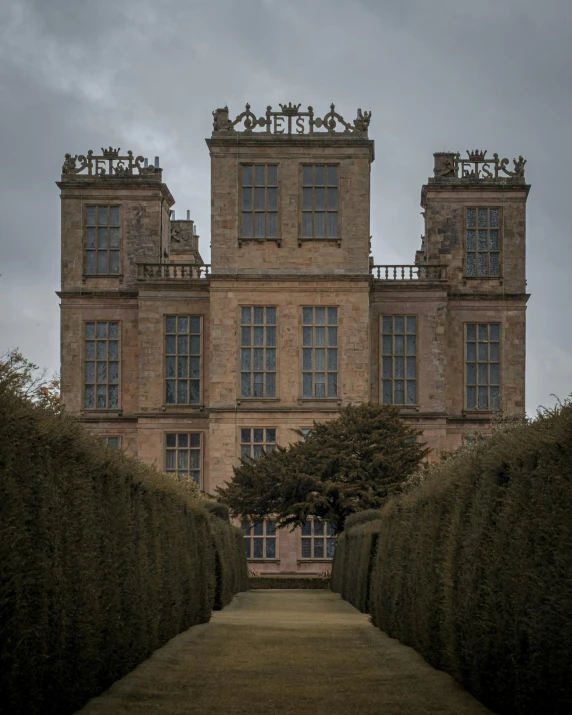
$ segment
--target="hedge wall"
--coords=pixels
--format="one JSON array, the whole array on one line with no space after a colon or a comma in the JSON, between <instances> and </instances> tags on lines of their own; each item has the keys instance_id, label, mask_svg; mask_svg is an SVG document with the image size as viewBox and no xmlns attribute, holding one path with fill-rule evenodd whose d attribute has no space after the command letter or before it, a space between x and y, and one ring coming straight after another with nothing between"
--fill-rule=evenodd
<instances>
[{"instance_id":1,"label":"hedge wall","mask_svg":"<svg viewBox=\"0 0 572 715\"><path fill-rule=\"evenodd\" d=\"M378 524L381 514L380 510L366 510L352 514L346 518L344 531L338 536L334 560L332 565L331 590L339 593L354 606L363 612L367 612L369 597L369 589L372 558L377 542Z\"/></svg>"},{"instance_id":2,"label":"hedge wall","mask_svg":"<svg viewBox=\"0 0 572 715\"><path fill-rule=\"evenodd\" d=\"M101 442L88 435L74 419L38 409L0 386L0 712L12 715L66 715L124 675L173 636L195 624L209 621L212 606L226 603L235 591L246 587L246 564L239 532L207 512L191 488L181 488L168 477L124 455L102 447ZM216 590L216 562L222 572L220 592Z\"/></svg>"},{"instance_id":3,"label":"hedge wall","mask_svg":"<svg viewBox=\"0 0 572 715\"><path fill-rule=\"evenodd\" d=\"M382 511L371 583L370 612L375 625L419 651L434 666L449 672L467 689L499 715L554 715L572 712L572 406L568 405L540 416L532 423L496 435L471 450L463 451L437 466L418 488L390 501ZM345 536L347 547L351 529Z\"/></svg>"},{"instance_id":4,"label":"hedge wall","mask_svg":"<svg viewBox=\"0 0 572 715\"><path fill-rule=\"evenodd\" d=\"M290 575L262 575L260 576L253 576L249 577L250 588L258 590L263 589L328 589L329 583L329 578L318 576Z\"/></svg>"}]
</instances>

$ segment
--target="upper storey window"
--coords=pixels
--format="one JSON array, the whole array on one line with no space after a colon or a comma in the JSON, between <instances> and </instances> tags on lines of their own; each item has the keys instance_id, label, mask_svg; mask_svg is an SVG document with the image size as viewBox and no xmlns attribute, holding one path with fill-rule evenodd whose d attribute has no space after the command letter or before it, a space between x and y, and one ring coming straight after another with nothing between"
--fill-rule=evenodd
<instances>
[{"instance_id":1,"label":"upper storey window","mask_svg":"<svg viewBox=\"0 0 572 715\"><path fill-rule=\"evenodd\" d=\"M324 165L305 165L302 170L302 238L338 238L338 166Z\"/></svg>"},{"instance_id":2,"label":"upper storey window","mask_svg":"<svg viewBox=\"0 0 572 715\"><path fill-rule=\"evenodd\" d=\"M85 244L86 249L85 270L86 275L118 275L120 263L120 215L119 206L87 206L86 209Z\"/></svg>"},{"instance_id":3,"label":"upper storey window","mask_svg":"<svg viewBox=\"0 0 572 715\"><path fill-rule=\"evenodd\" d=\"M278 238L278 165L242 165L242 202L241 225L241 238Z\"/></svg>"},{"instance_id":4,"label":"upper storey window","mask_svg":"<svg viewBox=\"0 0 572 715\"><path fill-rule=\"evenodd\" d=\"M166 362L166 404L199 404L201 397L200 383L201 379L201 316L196 315L188 316L166 316L165 344Z\"/></svg>"},{"instance_id":5,"label":"upper storey window","mask_svg":"<svg viewBox=\"0 0 572 715\"><path fill-rule=\"evenodd\" d=\"M500 246L499 226L500 208L466 208L466 275L477 277L496 277L500 276L499 256Z\"/></svg>"},{"instance_id":6,"label":"upper storey window","mask_svg":"<svg viewBox=\"0 0 572 715\"><path fill-rule=\"evenodd\" d=\"M94 321L85 323L84 382L84 408L89 409L119 409L119 322Z\"/></svg>"}]
</instances>

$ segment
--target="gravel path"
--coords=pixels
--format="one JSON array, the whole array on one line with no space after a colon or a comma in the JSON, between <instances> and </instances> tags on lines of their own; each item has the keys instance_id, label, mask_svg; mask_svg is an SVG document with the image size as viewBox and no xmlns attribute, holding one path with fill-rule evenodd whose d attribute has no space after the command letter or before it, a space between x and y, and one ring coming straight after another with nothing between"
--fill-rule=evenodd
<instances>
[{"instance_id":1,"label":"gravel path","mask_svg":"<svg viewBox=\"0 0 572 715\"><path fill-rule=\"evenodd\" d=\"M303 715L484 715L491 712L474 699L448 675L432 668L413 650L390 638L370 624L366 615L360 613L334 593L320 590L259 590L240 594L221 612L214 614L210 623L194 627L176 637L102 695L92 700L79 712L83 715L254 715L258 714Z\"/></svg>"}]
</instances>

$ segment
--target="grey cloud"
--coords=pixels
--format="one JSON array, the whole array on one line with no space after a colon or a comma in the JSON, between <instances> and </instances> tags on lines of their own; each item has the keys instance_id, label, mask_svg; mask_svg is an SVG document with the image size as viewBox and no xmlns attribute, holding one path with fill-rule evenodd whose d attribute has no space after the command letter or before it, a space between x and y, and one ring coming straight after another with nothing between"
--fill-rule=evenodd
<instances>
[{"instance_id":1,"label":"grey cloud","mask_svg":"<svg viewBox=\"0 0 572 715\"><path fill-rule=\"evenodd\" d=\"M190 208L199 225L203 255L209 257L209 161L204 139L211 132L211 110L226 103L237 115L248 100L257 114L280 101L295 101L325 112L333 100L342 114L352 118L357 107L373 110L370 135L376 140L376 159L372 171L372 248L377 262L411 262L422 231L419 203L420 188L431 172L433 151L482 147L511 158L522 154L528 159L527 176L532 184L528 216L529 313L528 334L528 409L553 402L550 393L566 396L572 389L572 339L560 316L572 299L568 270L572 255L569 214L571 148L567 132L572 101L570 89L572 7L568 1L496 0L310 0L101 0L84 4L73 0L9 0L0 7L0 67L2 163L0 195L0 350L19 344L33 360L58 369L58 301L54 294L59 282L59 200L55 184L65 151L76 153L110 144L151 156L159 153L166 180L177 201L177 213Z\"/></svg>"}]
</instances>

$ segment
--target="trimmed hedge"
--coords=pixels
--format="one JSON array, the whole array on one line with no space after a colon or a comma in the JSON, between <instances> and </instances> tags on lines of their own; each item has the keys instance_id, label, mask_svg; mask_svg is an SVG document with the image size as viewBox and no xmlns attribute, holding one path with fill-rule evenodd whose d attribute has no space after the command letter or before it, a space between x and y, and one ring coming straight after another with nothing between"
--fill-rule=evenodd
<instances>
[{"instance_id":1,"label":"trimmed hedge","mask_svg":"<svg viewBox=\"0 0 572 715\"><path fill-rule=\"evenodd\" d=\"M175 483L171 478L123 454L105 448L72 417L47 412L10 393L0 383L0 712L12 715L63 715L73 712L133 668L173 636L195 624L209 620L216 597L224 605L236 590L246 587L246 564L239 532L206 511L193 488ZM222 573L220 592L216 591L216 562Z\"/></svg>"},{"instance_id":2,"label":"trimmed hedge","mask_svg":"<svg viewBox=\"0 0 572 715\"><path fill-rule=\"evenodd\" d=\"M329 585L329 579L324 577L315 576L281 575L271 575L267 576L253 576L249 577L250 589L328 589Z\"/></svg>"},{"instance_id":3,"label":"trimmed hedge","mask_svg":"<svg viewBox=\"0 0 572 715\"><path fill-rule=\"evenodd\" d=\"M350 515L346 518L344 531L338 535L335 554L332 566L331 585L331 590L340 594L362 612L367 612L369 593L369 581L371 569L372 558L377 541L378 528L369 524L379 521L381 514L380 510L364 510ZM363 531L358 527L367 526Z\"/></svg>"},{"instance_id":4,"label":"trimmed hedge","mask_svg":"<svg viewBox=\"0 0 572 715\"><path fill-rule=\"evenodd\" d=\"M562 715L572 712L572 406L568 404L538 416L534 422L492 436L472 450L462 450L433 468L417 489L389 501L380 514L378 547L374 559L369 610L374 624L420 652L431 664L452 674L463 686L499 715ZM345 536L347 550L351 528Z\"/></svg>"}]
</instances>

